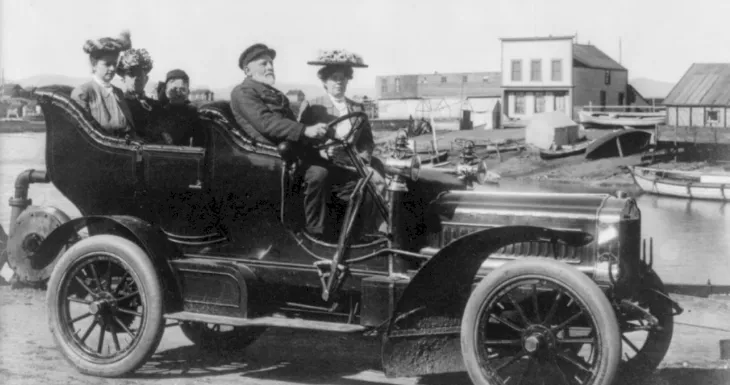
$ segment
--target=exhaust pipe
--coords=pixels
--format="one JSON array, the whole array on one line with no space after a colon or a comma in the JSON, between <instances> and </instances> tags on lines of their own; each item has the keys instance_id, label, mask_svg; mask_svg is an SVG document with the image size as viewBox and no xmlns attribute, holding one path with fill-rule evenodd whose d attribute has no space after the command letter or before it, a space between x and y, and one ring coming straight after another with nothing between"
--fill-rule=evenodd
<instances>
[{"instance_id":1,"label":"exhaust pipe","mask_svg":"<svg viewBox=\"0 0 730 385\"><path fill-rule=\"evenodd\" d=\"M32 200L28 198L29 185L32 183L49 183L50 180L46 171L42 170L29 169L20 173L17 177L15 183L15 192L13 197L9 199L9 204L11 207L11 214L8 233L12 235L13 231L14 225L18 217L26 208L32 204Z\"/></svg>"}]
</instances>

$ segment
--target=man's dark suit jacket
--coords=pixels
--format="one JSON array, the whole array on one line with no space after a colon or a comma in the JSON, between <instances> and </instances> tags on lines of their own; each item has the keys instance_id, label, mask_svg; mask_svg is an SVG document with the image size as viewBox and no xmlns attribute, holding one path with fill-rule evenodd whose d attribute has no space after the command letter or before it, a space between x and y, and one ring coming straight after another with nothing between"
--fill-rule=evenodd
<instances>
[{"instance_id":1,"label":"man's dark suit jacket","mask_svg":"<svg viewBox=\"0 0 730 385\"><path fill-rule=\"evenodd\" d=\"M288 98L280 91L270 86L247 77L243 82L235 87L231 94L231 108L237 122L245 133L258 143L276 145L286 140L296 142L304 140L304 134L305 125L296 121L296 117L290 108Z\"/></svg>"}]
</instances>

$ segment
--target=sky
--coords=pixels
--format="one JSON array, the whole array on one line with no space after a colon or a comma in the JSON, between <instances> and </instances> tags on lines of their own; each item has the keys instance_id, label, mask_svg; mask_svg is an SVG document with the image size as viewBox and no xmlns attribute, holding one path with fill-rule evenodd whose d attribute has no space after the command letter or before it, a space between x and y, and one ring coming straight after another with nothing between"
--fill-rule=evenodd
<instances>
[{"instance_id":1,"label":"sky","mask_svg":"<svg viewBox=\"0 0 730 385\"><path fill-rule=\"evenodd\" d=\"M241 81L244 76L237 65L239 55L250 44L262 42L277 50L275 64L278 82L317 84L316 68L306 64L322 49L342 48L362 55L369 68L356 70L351 87L375 88L375 77L379 75L444 72L500 71L500 37L576 35L579 43L592 43L628 68L630 78L643 77L675 83L694 62L730 62L730 34L727 27L730 1L698 0L615 0L607 1L585 0L353 0L234 0L0 0L0 65L7 79L18 80L40 74L59 74L76 77L90 76L88 59L81 49L86 39L107 36L117 36L122 29L130 30L134 48L147 48L155 62L150 79L161 79L169 69L181 68L188 72L194 85L215 88L226 87Z\"/></svg>"}]
</instances>

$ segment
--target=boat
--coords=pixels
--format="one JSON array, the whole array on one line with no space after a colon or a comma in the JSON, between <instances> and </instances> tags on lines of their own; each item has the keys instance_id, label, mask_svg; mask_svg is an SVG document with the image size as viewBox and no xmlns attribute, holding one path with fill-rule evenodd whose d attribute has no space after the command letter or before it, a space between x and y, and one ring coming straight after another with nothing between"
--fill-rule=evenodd
<instances>
[{"instance_id":1,"label":"boat","mask_svg":"<svg viewBox=\"0 0 730 385\"><path fill-rule=\"evenodd\" d=\"M611 112L579 111L579 121L583 126L587 125L601 127L613 127L617 126L626 127L652 127L656 125L662 125L666 123L666 112Z\"/></svg>"},{"instance_id":2,"label":"boat","mask_svg":"<svg viewBox=\"0 0 730 385\"><path fill-rule=\"evenodd\" d=\"M622 130L616 130L596 139L586 148L585 157L590 160L603 158L616 157L621 157L643 152L650 146L652 135L650 132L634 129L626 129Z\"/></svg>"},{"instance_id":3,"label":"boat","mask_svg":"<svg viewBox=\"0 0 730 385\"><path fill-rule=\"evenodd\" d=\"M634 181L640 189L645 192L660 195L694 199L700 199L726 201L730 200L730 174L704 174L699 172L657 169L645 167L634 166L629 169Z\"/></svg>"},{"instance_id":4,"label":"boat","mask_svg":"<svg viewBox=\"0 0 730 385\"><path fill-rule=\"evenodd\" d=\"M548 160L571 156L581 154L585 152L587 148L593 141L583 140L583 141L570 145L564 145L558 146L554 149L540 150L540 157L544 160Z\"/></svg>"}]
</instances>

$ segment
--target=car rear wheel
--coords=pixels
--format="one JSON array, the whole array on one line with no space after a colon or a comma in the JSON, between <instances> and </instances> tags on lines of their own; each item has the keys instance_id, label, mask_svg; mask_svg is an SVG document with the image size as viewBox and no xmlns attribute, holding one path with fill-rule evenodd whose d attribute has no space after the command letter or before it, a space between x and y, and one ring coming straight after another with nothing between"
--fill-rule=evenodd
<instances>
[{"instance_id":1,"label":"car rear wheel","mask_svg":"<svg viewBox=\"0 0 730 385\"><path fill-rule=\"evenodd\" d=\"M266 327L236 327L217 324L211 324L199 322L181 322L180 326L183 333L188 339L196 345L204 349L215 350L240 350L255 342L258 337L265 332Z\"/></svg>"},{"instance_id":2,"label":"car rear wheel","mask_svg":"<svg viewBox=\"0 0 730 385\"><path fill-rule=\"evenodd\" d=\"M105 377L116 377L132 372L141 366L155 352L164 331L163 297L160 283L154 266L144 251L136 244L126 239L111 235L97 235L85 239L72 246L59 260L52 273L48 286L47 301L49 322L52 334L64 357L82 373Z\"/></svg>"},{"instance_id":3,"label":"car rear wheel","mask_svg":"<svg viewBox=\"0 0 730 385\"><path fill-rule=\"evenodd\" d=\"M503 265L484 278L472 293L467 303L461 326L461 342L463 358L468 374L475 384L543 383L560 384L611 384L620 363L621 346L618 324L613 308L604 294L590 278L567 264L548 259L526 258Z\"/></svg>"}]
</instances>

